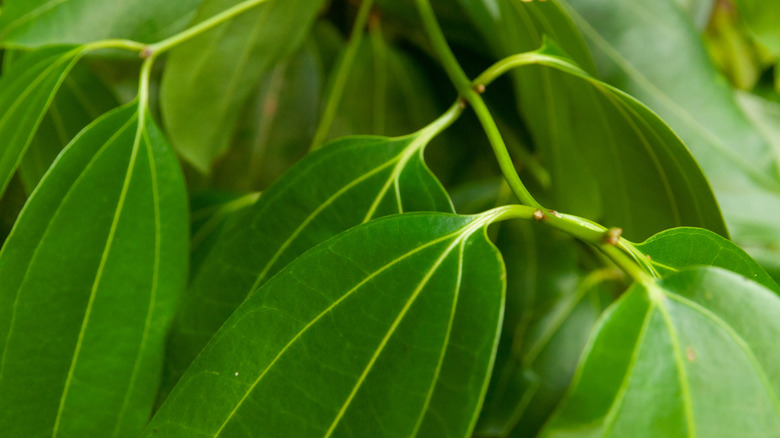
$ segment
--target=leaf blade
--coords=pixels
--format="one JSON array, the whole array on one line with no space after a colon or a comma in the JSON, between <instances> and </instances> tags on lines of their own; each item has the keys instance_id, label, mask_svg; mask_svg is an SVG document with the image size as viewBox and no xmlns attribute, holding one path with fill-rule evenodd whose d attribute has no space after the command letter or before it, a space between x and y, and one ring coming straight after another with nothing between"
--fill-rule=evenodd
<instances>
[{"instance_id":1,"label":"leaf blade","mask_svg":"<svg viewBox=\"0 0 780 438\"><path fill-rule=\"evenodd\" d=\"M380 436L399 436L417 432L421 437L444 426L445 436L465 436L473 425L476 407L484 389L498 328L503 289L501 258L483 234L479 218L437 214L408 214L386 218L356 227L312 249L277 275L246 301L211 341L158 412L147 429L147 435L200 433L205 436L240 434L248 429L290 436L329 435L371 430ZM189 403L212 384L236 387L210 408L208 418L192 413L203 408ZM244 330L264 321L275 326L276 336L265 345L242 338ZM444 378L451 383L463 378L463 365L467 364L468 383L448 389L461 395L454 399L435 383ZM227 352L240 345L253 351L245 359L228 361ZM445 338L457 333L460 341L477 349L445 346ZM383 251L366 258L365 239L373 240ZM434 414L427 413L434 406L453 423L438 425ZM465 309L459 299L468 295L476 307ZM331 342L340 338L343 351L334 351ZM458 357L471 350L479 353L468 358ZM366 417L366 409L375 411L377 418ZM464 313L457 313L452 303L453 299ZM397 360L418 366L399 366ZM330 274L335 270L342 274L336 279ZM449 405L462 406L455 410L445 408ZM242 381L237 388L230 379ZM368 315L354 312L361 307ZM289 379L299 383L289 387Z\"/></svg>"}]
</instances>

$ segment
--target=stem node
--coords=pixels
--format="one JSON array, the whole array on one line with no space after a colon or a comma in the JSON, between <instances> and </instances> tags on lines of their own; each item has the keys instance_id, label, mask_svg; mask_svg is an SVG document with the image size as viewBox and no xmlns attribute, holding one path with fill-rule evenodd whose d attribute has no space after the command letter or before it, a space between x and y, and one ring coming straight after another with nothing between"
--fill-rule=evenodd
<instances>
[{"instance_id":1,"label":"stem node","mask_svg":"<svg viewBox=\"0 0 780 438\"><path fill-rule=\"evenodd\" d=\"M536 209L533 214L533 219L537 221L543 221L546 217L546 215L542 209Z\"/></svg>"},{"instance_id":2,"label":"stem node","mask_svg":"<svg viewBox=\"0 0 780 438\"><path fill-rule=\"evenodd\" d=\"M610 228L605 232L603 242L608 245L615 246L619 243L620 236L622 235L622 228Z\"/></svg>"}]
</instances>

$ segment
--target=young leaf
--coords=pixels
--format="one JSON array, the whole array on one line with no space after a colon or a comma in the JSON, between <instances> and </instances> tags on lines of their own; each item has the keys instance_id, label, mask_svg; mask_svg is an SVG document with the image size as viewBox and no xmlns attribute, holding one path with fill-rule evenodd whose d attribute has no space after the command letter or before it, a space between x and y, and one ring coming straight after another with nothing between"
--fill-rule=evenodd
<instances>
[{"instance_id":1,"label":"young leaf","mask_svg":"<svg viewBox=\"0 0 780 438\"><path fill-rule=\"evenodd\" d=\"M487 238L484 228L490 221L490 213L471 217L429 213L396 215L357 227L319 245L294 261L249 298L209 342L147 427L145 436L232 436L254 434L289 437L372 436L469 437L487 384L498 333L503 302L504 274L500 254Z\"/></svg>"},{"instance_id":2,"label":"young leaf","mask_svg":"<svg viewBox=\"0 0 780 438\"><path fill-rule=\"evenodd\" d=\"M163 384L163 392L170 388L214 333L249 294L295 258L313 246L342 231L377 217L407 211L453 211L447 194L425 165L422 156L424 145L448 122L441 120L415 134L397 138L373 137L353 137L336 141L305 157L265 192L253 206L241 214L229 228L225 230L195 276L176 319L169 343L166 373Z\"/></svg>"},{"instance_id":3,"label":"young leaf","mask_svg":"<svg viewBox=\"0 0 780 438\"><path fill-rule=\"evenodd\" d=\"M20 163L34 135L36 130L62 82L76 62L81 52L81 48L69 46L57 46L39 50L26 55L13 63L0 80L0 140L3 144L0 148L0 197Z\"/></svg>"},{"instance_id":4,"label":"young leaf","mask_svg":"<svg viewBox=\"0 0 780 438\"><path fill-rule=\"evenodd\" d=\"M264 73L270 70L281 59L294 52L303 41L324 0L286 0L266 2L172 50L161 84L161 109L171 141L182 157L203 173L209 173L213 162L227 150L240 110ZM205 0L200 6L193 23L201 22L237 4L238 0Z\"/></svg>"},{"instance_id":5,"label":"young leaf","mask_svg":"<svg viewBox=\"0 0 780 438\"><path fill-rule=\"evenodd\" d=\"M161 39L182 29L192 17L192 10L203 0L180 0L163 2L152 0L116 0L108 2L101 0L36 0L5 0L0 18L0 44L7 46L37 47L45 45L69 43L83 43L112 38L128 38L150 43Z\"/></svg>"},{"instance_id":6,"label":"young leaf","mask_svg":"<svg viewBox=\"0 0 780 438\"><path fill-rule=\"evenodd\" d=\"M136 436L149 417L158 385L164 337L186 280L187 232L186 192L177 160L151 119L135 102L108 113L84 130L63 152L32 195L0 254L0 427L8 436Z\"/></svg>"},{"instance_id":7,"label":"young leaf","mask_svg":"<svg viewBox=\"0 0 780 438\"><path fill-rule=\"evenodd\" d=\"M652 266L662 274L676 272L683 268L697 266L714 266L730 270L750 279L779 294L780 288L777 284L762 267L740 248L730 241L710 231L696 228L678 228L660 232L635 247L646 254Z\"/></svg>"},{"instance_id":8,"label":"young leaf","mask_svg":"<svg viewBox=\"0 0 780 438\"><path fill-rule=\"evenodd\" d=\"M771 291L736 274L717 268L708 267L681 271L655 284L637 284L602 318L587 350L570 394L543 432L542 437L615 436L648 437L668 436L683 437L772 436L780 434L780 404L777 399L780 388L780 351L776 347L780 329L776 323L780 318L780 299Z\"/></svg>"},{"instance_id":9,"label":"young leaf","mask_svg":"<svg viewBox=\"0 0 780 438\"><path fill-rule=\"evenodd\" d=\"M31 193L59 153L76 135L79 131L95 119L118 105L117 99L113 94L87 67L77 64L64 80L51 103L19 167L18 171L27 192Z\"/></svg>"}]
</instances>

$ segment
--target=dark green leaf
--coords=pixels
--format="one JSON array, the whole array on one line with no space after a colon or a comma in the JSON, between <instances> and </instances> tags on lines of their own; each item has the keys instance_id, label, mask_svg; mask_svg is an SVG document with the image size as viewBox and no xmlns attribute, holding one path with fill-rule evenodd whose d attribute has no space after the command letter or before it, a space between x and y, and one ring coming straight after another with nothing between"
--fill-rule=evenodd
<instances>
[{"instance_id":1,"label":"dark green leaf","mask_svg":"<svg viewBox=\"0 0 780 438\"><path fill-rule=\"evenodd\" d=\"M43 117L62 82L81 54L81 48L66 46L59 46L42 49L26 55L14 62L10 68L5 71L0 81L0 197L19 165Z\"/></svg>"},{"instance_id":2,"label":"dark green leaf","mask_svg":"<svg viewBox=\"0 0 780 438\"><path fill-rule=\"evenodd\" d=\"M88 68L77 64L65 79L46 113L19 167L19 172L28 194L33 190L61 150L73 139L80 130L95 119L118 105L116 97Z\"/></svg>"},{"instance_id":3,"label":"dark green leaf","mask_svg":"<svg viewBox=\"0 0 780 438\"><path fill-rule=\"evenodd\" d=\"M601 312L610 302L608 283L621 277L611 269L598 270L582 279L578 273L576 248L570 238L563 236L540 224L508 222L502 223L497 242L507 266L507 302L502 333L494 372L477 428L477 437L534 437L552 412L568 388L579 358L587 340L587 335Z\"/></svg>"},{"instance_id":4,"label":"dark green leaf","mask_svg":"<svg viewBox=\"0 0 780 438\"><path fill-rule=\"evenodd\" d=\"M202 0L184 0L166 1L144 0L5 0L0 18L0 43L6 46L36 47L46 45L68 43L83 43L112 38L127 38L152 43L181 30L191 19L195 8Z\"/></svg>"},{"instance_id":5,"label":"dark green leaf","mask_svg":"<svg viewBox=\"0 0 780 438\"><path fill-rule=\"evenodd\" d=\"M682 271L654 284L634 286L601 320L587 350L569 396L543 432L542 437L616 436L645 437L696 437L773 436L780 434L780 404L777 399L780 388L780 349L775 348L780 332L780 301L774 293L756 283L728 271L710 267Z\"/></svg>"},{"instance_id":6,"label":"dark green leaf","mask_svg":"<svg viewBox=\"0 0 780 438\"><path fill-rule=\"evenodd\" d=\"M240 215L229 229L225 230L196 275L176 319L169 345L164 390L169 389L213 334L252 291L305 251L333 235L374 218L389 214L407 211L452 211L447 194L423 162L422 153L424 146L441 127L435 124L417 133L400 138L368 137L345 138L327 145L304 158L265 192L258 202Z\"/></svg>"},{"instance_id":7,"label":"dark green leaf","mask_svg":"<svg viewBox=\"0 0 780 438\"><path fill-rule=\"evenodd\" d=\"M285 437L340 436L404 437L468 437L474 424L492 362L503 305L504 273L500 254L489 241L484 230L492 215L462 216L429 213L394 216L356 227L312 249L280 272L253 295L229 319L194 362L146 429L146 436L250 436L254 434Z\"/></svg>"},{"instance_id":8,"label":"dark green leaf","mask_svg":"<svg viewBox=\"0 0 780 438\"><path fill-rule=\"evenodd\" d=\"M286 0L266 2L215 28L173 49L163 76L161 87L161 110L172 142L182 157L203 173L209 173L213 162L227 150L241 109L263 74L272 69L277 62L295 51L303 41L324 0ZM199 7L193 23L201 22L237 4L238 0L205 0Z\"/></svg>"},{"instance_id":9,"label":"dark green leaf","mask_svg":"<svg viewBox=\"0 0 780 438\"><path fill-rule=\"evenodd\" d=\"M217 243L222 231L243 211L255 203L261 193L252 193L241 196L209 193L202 193L191 196L191 228L190 251L191 255L190 272L194 275L211 250Z\"/></svg>"},{"instance_id":10,"label":"dark green leaf","mask_svg":"<svg viewBox=\"0 0 780 438\"><path fill-rule=\"evenodd\" d=\"M716 234L709 231L695 228L679 228L664 231L635 246L650 259L651 265L662 274L667 274L684 268L696 266L715 266L730 270L754 281L780 294L780 288L761 266L746 253L733 243Z\"/></svg>"},{"instance_id":11,"label":"dark green leaf","mask_svg":"<svg viewBox=\"0 0 780 438\"><path fill-rule=\"evenodd\" d=\"M0 375L0 427L7 436L136 436L149 417L159 381L165 334L186 280L187 228L186 192L176 158L148 115L140 117L137 102L108 113L82 132L61 155L30 198L0 254L0 341L2 348Z\"/></svg>"}]
</instances>

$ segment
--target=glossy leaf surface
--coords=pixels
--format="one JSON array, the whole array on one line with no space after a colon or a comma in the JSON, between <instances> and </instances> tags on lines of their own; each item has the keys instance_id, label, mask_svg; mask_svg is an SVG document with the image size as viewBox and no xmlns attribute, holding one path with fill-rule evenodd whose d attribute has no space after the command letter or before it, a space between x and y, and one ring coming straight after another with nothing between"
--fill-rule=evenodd
<instances>
[{"instance_id":1,"label":"glossy leaf surface","mask_svg":"<svg viewBox=\"0 0 780 438\"><path fill-rule=\"evenodd\" d=\"M238 217L233 225L224 232L194 278L174 326L169 347L167 371L164 387L169 389L212 335L249 294L286 265L311 247L340 232L377 217L407 211L452 211L447 194L422 161L422 149L438 128L434 126L415 134L398 138L374 137L356 137L342 139L327 145L304 158L267 190L253 206Z\"/></svg>"},{"instance_id":2,"label":"glossy leaf surface","mask_svg":"<svg viewBox=\"0 0 780 438\"><path fill-rule=\"evenodd\" d=\"M504 273L500 255L483 231L491 216L460 216L430 213L395 216L361 225L319 245L285 268L255 293L230 318L204 349L147 427L145 436L251 436L255 434L290 437L371 436L469 437L491 368L503 303Z\"/></svg>"},{"instance_id":3,"label":"glossy leaf surface","mask_svg":"<svg viewBox=\"0 0 780 438\"><path fill-rule=\"evenodd\" d=\"M736 274L717 268L699 268L680 272L650 286L635 285L601 320L597 332L591 340L570 394L546 429L542 437L615 436L650 437L692 437L771 436L780 433L780 412L777 395L780 388L780 351L775 347L780 330L776 323L780 317L780 300L773 292Z\"/></svg>"},{"instance_id":4,"label":"glossy leaf surface","mask_svg":"<svg viewBox=\"0 0 780 438\"><path fill-rule=\"evenodd\" d=\"M76 62L81 50L74 47L59 46L42 49L24 56L12 64L0 80L0 197L19 165L43 117L63 80Z\"/></svg>"},{"instance_id":5,"label":"glossy leaf surface","mask_svg":"<svg viewBox=\"0 0 780 438\"><path fill-rule=\"evenodd\" d=\"M118 105L117 99L113 94L87 67L77 64L64 80L42 121L19 167L19 173L27 192L31 193L59 153L76 135L79 131L95 119Z\"/></svg>"},{"instance_id":6,"label":"glossy leaf surface","mask_svg":"<svg viewBox=\"0 0 780 438\"><path fill-rule=\"evenodd\" d=\"M175 48L171 52L161 85L161 109L171 141L181 156L203 173L209 173L214 160L224 154L228 147L241 109L263 74L270 70L281 59L295 51L303 41L324 0L286 0L266 2L215 28ZM199 8L193 23L201 22L240 2L236 0L205 0Z\"/></svg>"},{"instance_id":7,"label":"glossy leaf surface","mask_svg":"<svg viewBox=\"0 0 780 438\"><path fill-rule=\"evenodd\" d=\"M114 0L109 2L101 0L5 0L3 4L3 10L0 16L0 43L7 46L35 47L52 44L73 43L83 43L112 38L128 38L150 43L157 41L182 29L192 17L192 11L202 0L155 1L151 0Z\"/></svg>"},{"instance_id":8,"label":"glossy leaf surface","mask_svg":"<svg viewBox=\"0 0 780 438\"><path fill-rule=\"evenodd\" d=\"M663 275L671 273L687 267L702 266L714 266L730 270L754 281L773 291L780 293L780 288L764 269L743 250L730 241L716 234L706 230L694 228L679 228L664 231L653 236L636 247L649 257L651 265Z\"/></svg>"},{"instance_id":9,"label":"glossy leaf surface","mask_svg":"<svg viewBox=\"0 0 780 438\"><path fill-rule=\"evenodd\" d=\"M110 112L81 133L62 154L31 197L0 254L0 338L2 357L0 372L0 426L7 436L136 436L149 417L159 381L165 334L186 281L188 236L186 194L176 158L148 115L140 122L137 102Z\"/></svg>"}]
</instances>

